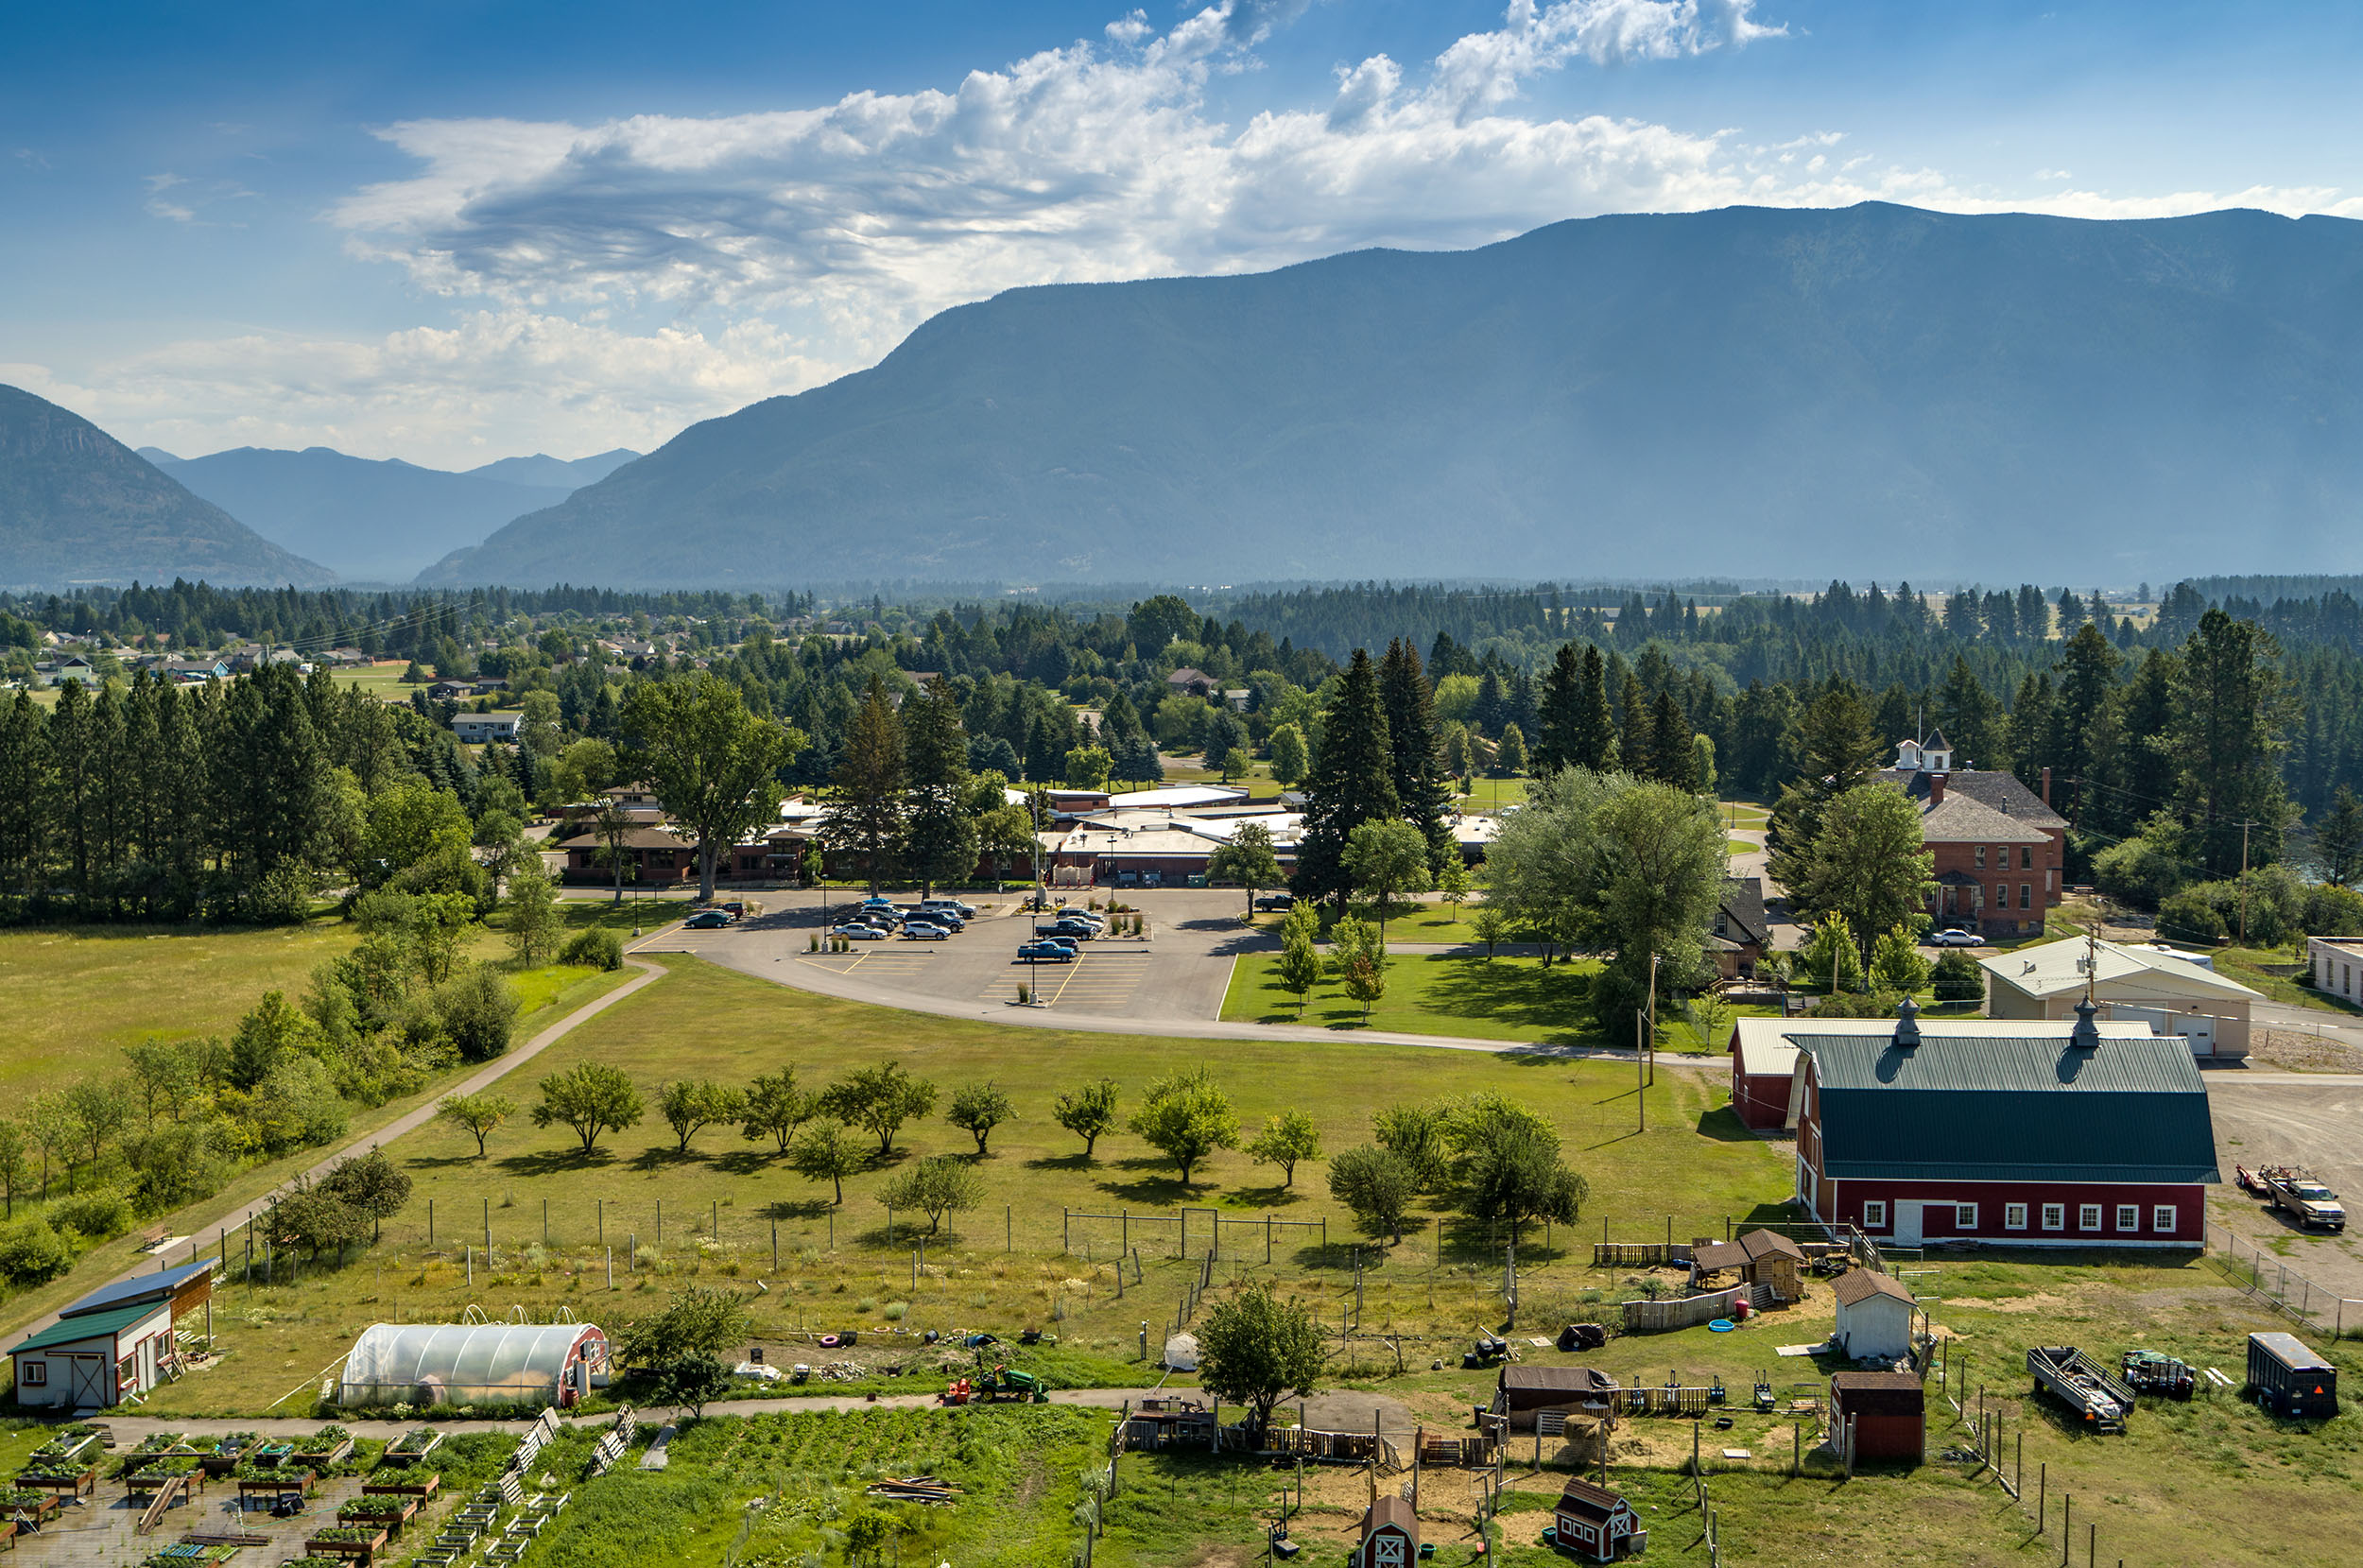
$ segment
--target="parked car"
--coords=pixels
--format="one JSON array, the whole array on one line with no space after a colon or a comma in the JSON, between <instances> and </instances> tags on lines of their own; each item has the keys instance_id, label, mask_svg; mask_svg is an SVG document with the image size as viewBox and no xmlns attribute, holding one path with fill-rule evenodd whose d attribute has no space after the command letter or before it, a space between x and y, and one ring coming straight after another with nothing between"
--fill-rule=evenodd
<instances>
[{"instance_id":1,"label":"parked car","mask_svg":"<svg viewBox=\"0 0 2363 1568\"><path fill-rule=\"evenodd\" d=\"M951 933L945 928L929 923L915 921L906 924L902 934L902 939L928 941L947 940Z\"/></svg>"},{"instance_id":2,"label":"parked car","mask_svg":"<svg viewBox=\"0 0 2363 1568\"><path fill-rule=\"evenodd\" d=\"M959 928L947 922L939 921L927 916L914 915L904 922L904 930L923 929L939 932L947 937L957 932Z\"/></svg>"},{"instance_id":3,"label":"parked car","mask_svg":"<svg viewBox=\"0 0 2363 1568\"><path fill-rule=\"evenodd\" d=\"M922 900L922 907L932 909L948 909L966 919L974 919L975 915L975 907L959 900L945 898L929 898Z\"/></svg>"},{"instance_id":4,"label":"parked car","mask_svg":"<svg viewBox=\"0 0 2363 1568\"><path fill-rule=\"evenodd\" d=\"M1953 928L1936 932L1925 939L1925 945L1947 948L1961 947L1975 947L1983 945L1983 939L1976 933L1962 928Z\"/></svg>"},{"instance_id":5,"label":"parked car","mask_svg":"<svg viewBox=\"0 0 2363 1568\"><path fill-rule=\"evenodd\" d=\"M1254 900L1254 907L1260 911L1284 912L1291 909L1295 901L1292 893L1283 891L1261 895Z\"/></svg>"},{"instance_id":6,"label":"parked car","mask_svg":"<svg viewBox=\"0 0 2363 1568\"><path fill-rule=\"evenodd\" d=\"M1062 919L1044 926L1038 926L1035 933L1039 936L1065 937L1084 940L1095 939L1099 934L1098 930L1088 922L1074 919Z\"/></svg>"},{"instance_id":7,"label":"parked car","mask_svg":"<svg viewBox=\"0 0 2363 1568\"><path fill-rule=\"evenodd\" d=\"M1059 935L1054 934L1039 936L1036 939L1048 942L1061 947L1070 952L1079 953L1079 941L1076 937L1069 935Z\"/></svg>"},{"instance_id":8,"label":"parked car","mask_svg":"<svg viewBox=\"0 0 2363 1568\"><path fill-rule=\"evenodd\" d=\"M1054 941L1043 940L1025 943L1017 950L1017 958L1029 961L1072 962L1078 956L1074 947Z\"/></svg>"},{"instance_id":9,"label":"parked car","mask_svg":"<svg viewBox=\"0 0 2363 1568\"><path fill-rule=\"evenodd\" d=\"M726 902L719 906L734 920L744 919L747 913L747 906L743 901L734 900Z\"/></svg>"},{"instance_id":10,"label":"parked car","mask_svg":"<svg viewBox=\"0 0 2363 1568\"><path fill-rule=\"evenodd\" d=\"M699 910L684 922L685 927L691 929L710 929L729 926L732 922L731 917L723 910L716 908Z\"/></svg>"},{"instance_id":11,"label":"parked car","mask_svg":"<svg viewBox=\"0 0 2363 1568\"><path fill-rule=\"evenodd\" d=\"M853 940L884 940L889 933L876 925L861 922L847 922L832 929L831 935Z\"/></svg>"}]
</instances>

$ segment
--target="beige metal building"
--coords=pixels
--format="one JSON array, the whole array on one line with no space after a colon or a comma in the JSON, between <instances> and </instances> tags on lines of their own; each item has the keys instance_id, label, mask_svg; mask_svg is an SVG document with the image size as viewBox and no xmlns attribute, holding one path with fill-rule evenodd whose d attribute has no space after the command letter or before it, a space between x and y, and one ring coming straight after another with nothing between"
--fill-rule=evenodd
<instances>
[{"instance_id":1,"label":"beige metal building","mask_svg":"<svg viewBox=\"0 0 2363 1568\"><path fill-rule=\"evenodd\" d=\"M2072 1018L2089 985L2102 1019L2146 1023L2157 1033L2184 1036L2195 1057L2223 1060L2244 1059L2251 1050L2251 1008L2262 994L2214 972L2203 959L2161 947L2140 947L2071 939L2004 952L1981 961L1988 977L1986 1013L1992 1019L2064 1021Z\"/></svg>"}]
</instances>

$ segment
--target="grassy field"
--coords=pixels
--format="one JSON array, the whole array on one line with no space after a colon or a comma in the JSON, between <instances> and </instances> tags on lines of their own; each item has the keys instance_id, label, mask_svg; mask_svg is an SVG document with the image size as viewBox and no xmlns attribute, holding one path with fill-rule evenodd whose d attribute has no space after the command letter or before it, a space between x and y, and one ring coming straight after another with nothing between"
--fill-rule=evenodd
<instances>
[{"instance_id":1,"label":"grassy field","mask_svg":"<svg viewBox=\"0 0 2363 1568\"><path fill-rule=\"evenodd\" d=\"M0 1089L26 1091L56 1087L60 1075L116 1064L119 1048L154 1037L227 1034L267 989L302 990L316 964L347 952L356 939L351 925L337 920L314 920L299 927L237 928L89 925L0 930L0 988L11 1000L9 1048L0 1052Z\"/></svg>"},{"instance_id":2,"label":"grassy field","mask_svg":"<svg viewBox=\"0 0 2363 1568\"><path fill-rule=\"evenodd\" d=\"M596 1321L647 1310L687 1279L767 1280L755 1308L763 1333L785 1335L828 1328L1059 1327L1068 1354L1130 1358L1140 1318L1165 1316L1191 1263L1178 1261L1176 1208L1190 1204L1194 1255L1221 1214L1227 1255L1262 1268L1265 1215L1301 1223L1276 1228L1270 1266L1290 1284L1334 1305L1350 1287L1354 1234L1316 1163L1299 1166L1293 1189L1238 1151L1217 1155L1184 1190L1168 1164L1127 1131L1103 1136L1095 1162L1048 1115L1056 1093L1106 1075L1131 1103L1145 1080L1181 1060L1206 1062L1230 1090L1248 1129L1285 1108L1311 1111L1330 1150L1367 1140L1369 1113L1391 1100L1498 1089L1552 1117L1593 1189L1587 1212L1662 1231L1671 1194L1682 1233L1781 1200L1790 1185L1784 1153L1742 1133L1711 1076L1663 1069L1648 1094L1649 1131L1634 1133L1630 1071L1609 1064L1331 1042L1276 1045L1058 1033L929 1019L796 992L681 957L666 979L618 1005L554 1047L506 1092L529 1102L532 1081L581 1060L622 1065L650 1102L664 1078L691 1075L735 1082L792 1064L811 1083L888 1056L945 1088L989 1076L1009 1093L1020 1119L994 1133L981 1206L918 1257L908 1215L889 1241L877 1194L891 1170L872 1168L847 1180L845 1206L831 1216L828 1192L782 1169L771 1144L708 1128L684 1156L656 1116L580 1157L570 1132L513 1123L495 1133L482 1161L467 1136L436 1124L388 1146L417 1183L408 1211L386 1224L382 1245L340 1268L306 1266L293 1285L233 1286L216 1309L232 1354L219 1370L158 1392L159 1409L231 1410L330 1362L370 1320L454 1318L472 1301L493 1314L565 1306ZM1388 1266L1389 1286L1366 1310L1458 1334L1497 1266L1481 1232L1439 1233L1434 1215L1422 1215ZM906 1129L901 1156L975 1151L972 1139L936 1116ZM1125 1234L1142 1254L1141 1301L1118 1299L1111 1259ZM1573 1237L1530 1235L1521 1265L1574 1270ZM1062 1223L1063 1208L1111 1216Z\"/></svg>"}]
</instances>

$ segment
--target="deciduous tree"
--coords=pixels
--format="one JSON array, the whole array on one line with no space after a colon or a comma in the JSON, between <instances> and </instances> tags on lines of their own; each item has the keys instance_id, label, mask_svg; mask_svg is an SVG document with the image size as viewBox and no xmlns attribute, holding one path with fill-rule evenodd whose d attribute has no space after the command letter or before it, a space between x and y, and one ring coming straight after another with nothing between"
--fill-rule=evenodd
<instances>
[{"instance_id":1,"label":"deciduous tree","mask_svg":"<svg viewBox=\"0 0 2363 1568\"><path fill-rule=\"evenodd\" d=\"M750 1141L770 1136L776 1141L780 1156L786 1157L797 1131L819 1112L816 1096L799 1087L792 1065L774 1075L758 1075L745 1094L741 1112L741 1134Z\"/></svg>"},{"instance_id":2,"label":"deciduous tree","mask_svg":"<svg viewBox=\"0 0 2363 1568\"><path fill-rule=\"evenodd\" d=\"M938 1233L944 1215L970 1212L983 1200L984 1181L972 1165L960 1160L940 1156L923 1159L884 1185L878 1195L879 1201L892 1209L923 1212L928 1217L930 1234Z\"/></svg>"},{"instance_id":3,"label":"deciduous tree","mask_svg":"<svg viewBox=\"0 0 2363 1568\"><path fill-rule=\"evenodd\" d=\"M931 1082L912 1077L894 1060L881 1065L859 1069L823 1090L819 1103L823 1113L865 1129L879 1139L878 1158L883 1161L892 1156L894 1137L907 1121L923 1118L932 1111L939 1093Z\"/></svg>"},{"instance_id":4,"label":"deciduous tree","mask_svg":"<svg viewBox=\"0 0 2363 1568\"><path fill-rule=\"evenodd\" d=\"M744 1113L745 1099L738 1090L710 1079L681 1079L664 1082L660 1093L660 1111L677 1136L677 1152L686 1154L696 1133L711 1125L736 1120Z\"/></svg>"},{"instance_id":5,"label":"deciduous tree","mask_svg":"<svg viewBox=\"0 0 2363 1568\"><path fill-rule=\"evenodd\" d=\"M1405 1221L1422 1187L1410 1165L1390 1149L1364 1145L1339 1153L1330 1163L1328 1186L1333 1198L1344 1205L1367 1232L1389 1233L1394 1243L1402 1242Z\"/></svg>"},{"instance_id":6,"label":"deciduous tree","mask_svg":"<svg viewBox=\"0 0 2363 1568\"><path fill-rule=\"evenodd\" d=\"M814 1122L797 1138L789 1156L789 1165L797 1174L810 1180L832 1180L835 1203L843 1203L843 1180L861 1171L869 1160L868 1152L852 1138L845 1124L832 1119Z\"/></svg>"},{"instance_id":7,"label":"deciduous tree","mask_svg":"<svg viewBox=\"0 0 2363 1568\"><path fill-rule=\"evenodd\" d=\"M1102 1078L1060 1095L1054 1105L1054 1118L1061 1128L1085 1140L1085 1160L1094 1159L1096 1138L1117 1126L1118 1089L1113 1079Z\"/></svg>"},{"instance_id":8,"label":"deciduous tree","mask_svg":"<svg viewBox=\"0 0 2363 1568\"><path fill-rule=\"evenodd\" d=\"M969 1133L975 1139L978 1157L988 1154L988 1140L995 1128L1017 1118L1008 1094L991 1080L961 1084L953 1094L946 1118L950 1124Z\"/></svg>"},{"instance_id":9,"label":"deciduous tree","mask_svg":"<svg viewBox=\"0 0 2363 1568\"><path fill-rule=\"evenodd\" d=\"M537 1127L564 1125L575 1130L585 1157L594 1152L597 1139L607 1131L621 1131L640 1123L646 1109L629 1076L620 1069L601 1063L584 1062L540 1080L543 1101L530 1113Z\"/></svg>"},{"instance_id":10,"label":"deciduous tree","mask_svg":"<svg viewBox=\"0 0 2363 1568\"><path fill-rule=\"evenodd\" d=\"M1295 1166L1302 1161L1319 1160L1321 1156L1319 1129L1312 1118L1301 1111L1292 1111L1269 1117L1262 1130L1248 1144L1246 1151L1255 1163L1279 1164L1284 1174L1284 1187L1292 1187Z\"/></svg>"},{"instance_id":11,"label":"deciduous tree","mask_svg":"<svg viewBox=\"0 0 2363 1568\"><path fill-rule=\"evenodd\" d=\"M1283 1302L1260 1281L1216 1302L1197 1333L1200 1354L1199 1382L1212 1395L1248 1407L1252 1430L1260 1434L1268 1423L1272 1407L1284 1396L1304 1396L1317 1388L1325 1354L1319 1329L1308 1311L1292 1299Z\"/></svg>"},{"instance_id":12,"label":"deciduous tree","mask_svg":"<svg viewBox=\"0 0 2363 1568\"><path fill-rule=\"evenodd\" d=\"M780 801L777 772L787 758L804 748L803 735L749 711L738 688L704 670L633 686L622 708L624 767L649 784L679 832L698 847L700 899L714 898L716 857L755 828L775 820Z\"/></svg>"},{"instance_id":13,"label":"deciduous tree","mask_svg":"<svg viewBox=\"0 0 2363 1568\"><path fill-rule=\"evenodd\" d=\"M480 1160L485 1156L487 1137L517 1113L515 1103L496 1093L486 1091L477 1094L447 1094L438 1105L438 1116L474 1137Z\"/></svg>"},{"instance_id":14,"label":"deciduous tree","mask_svg":"<svg viewBox=\"0 0 2363 1568\"><path fill-rule=\"evenodd\" d=\"M1175 1163L1183 1187L1190 1186L1193 1171L1216 1151L1239 1146L1239 1125L1228 1095L1216 1085L1208 1068L1199 1067L1173 1073L1153 1082L1145 1094L1143 1107L1130 1119L1130 1129Z\"/></svg>"},{"instance_id":15,"label":"deciduous tree","mask_svg":"<svg viewBox=\"0 0 2363 1568\"><path fill-rule=\"evenodd\" d=\"M1216 846L1208 858L1207 880L1240 883L1248 894L1247 915L1251 919L1255 893L1261 888L1277 887L1285 879L1274 851L1274 842L1268 828L1261 822L1244 821L1236 827L1231 839Z\"/></svg>"}]
</instances>

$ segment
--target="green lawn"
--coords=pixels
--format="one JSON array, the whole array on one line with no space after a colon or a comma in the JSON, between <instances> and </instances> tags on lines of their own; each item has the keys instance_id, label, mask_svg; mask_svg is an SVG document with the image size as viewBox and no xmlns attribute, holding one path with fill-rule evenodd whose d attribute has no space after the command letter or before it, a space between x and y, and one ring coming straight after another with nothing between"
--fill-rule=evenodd
<instances>
[{"instance_id":1,"label":"green lawn","mask_svg":"<svg viewBox=\"0 0 2363 1568\"><path fill-rule=\"evenodd\" d=\"M648 1118L582 1157L570 1131L515 1121L495 1132L482 1160L468 1136L436 1123L388 1146L417 1183L406 1212L385 1224L383 1243L339 1268L307 1266L294 1286L233 1286L216 1311L236 1353L216 1371L158 1391L156 1410L223 1411L276 1396L304 1371L333 1360L371 1320L455 1317L472 1301L491 1312L563 1306L600 1321L646 1311L681 1283L767 1280L753 1305L765 1332L888 1326L888 1308L908 1302L902 1327L1056 1328L1080 1379L1134 1354L1138 1320L1163 1317L1199 1264L1173 1259L1176 1207L1192 1204L1193 1254L1202 1252L1214 1211L1231 1216L1224 1250L1243 1266L1263 1266L1262 1216L1329 1224L1325 1251L1317 1228L1274 1232L1272 1276L1334 1314L1351 1288L1354 1231L1317 1162L1299 1166L1293 1187L1239 1150L1216 1154L1183 1189L1171 1164L1123 1129L1101 1137L1095 1161L1049 1115L1057 1094L1107 1076L1130 1109L1146 1081L1182 1060L1205 1063L1231 1093L1248 1132L1285 1109L1313 1114L1330 1151L1367 1141L1371 1112L1389 1102L1495 1089L1552 1118L1593 1189L1585 1213L1656 1232L1672 1207L1682 1232L1781 1201L1790 1185L1785 1154L1741 1132L1715 1076L1663 1068L1647 1095L1648 1131L1635 1133L1631 1069L1602 1063L1337 1042L1191 1042L1028 1029L908 1015L788 990L686 958L665 958L669 977L610 1009L549 1051L503 1092L529 1105L537 1079L585 1060L623 1066L649 1106ZM790 1065L810 1084L889 1057L943 1088L991 1077L1011 1096L1019 1119L994 1131L980 1207L932 1240L915 1290L912 1215L887 1240L880 1187L914 1155L975 1153L973 1140L937 1114L906 1128L894 1163L852 1176L832 1228L828 1190L785 1171L769 1142L710 1127L682 1154L653 1105L665 1078L704 1076L733 1083ZM1499 1273L1483 1237L1423 1213L1371 1289L1367 1318L1457 1336ZM1547 1249L1535 1232L1519 1255L1539 1284L1561 1269L1569 1292L1588 1257L1562 1228ZM1146 1271L1136 1301L1117 1299L1111 1264L1125 1211ZM498 1261L488 1270L481 1245L488 1219ZM606 1248L615 1249L614 1296L609 1300ZM1065 1208L1112 1217L1063 1222ZM634 1273L627 1239L644 1249Z\"/></svg>"},{"instance_id":2,"label":"green lawn","mask_svg":"<svg viewBox=\"0 0 2363 1568\"><path fill-rule=\"evenodd\" d=\"M1494 814L1505 808L1522 804L1526 799L1530 781L1525 777L1494 778L1479 777L1472 781L1472 788L1468 793L1455 797L1459 809L1469 814Z\"/></svg>"}]
</instances>

